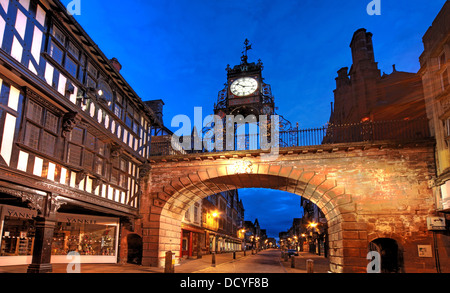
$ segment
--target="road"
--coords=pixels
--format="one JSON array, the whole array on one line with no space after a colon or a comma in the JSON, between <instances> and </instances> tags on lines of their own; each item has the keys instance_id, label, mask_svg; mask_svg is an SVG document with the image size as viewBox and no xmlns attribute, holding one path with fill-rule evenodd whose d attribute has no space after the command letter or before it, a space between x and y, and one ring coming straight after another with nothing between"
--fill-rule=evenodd
<instances>
[{"instance_id":1,"label":"road","mask_svg":"<svg viewBox=\"0 0 450 293\"><path fill-rule=\"evenodd\" d=\"M280 261L281 254L280 250L266 250L262 251L255 255L248 255L245 257L232 261L216 265L216 267L210 267L195 271L192 273L287 273L286 269L283 266Z\"/></svg>"}]
</instances>

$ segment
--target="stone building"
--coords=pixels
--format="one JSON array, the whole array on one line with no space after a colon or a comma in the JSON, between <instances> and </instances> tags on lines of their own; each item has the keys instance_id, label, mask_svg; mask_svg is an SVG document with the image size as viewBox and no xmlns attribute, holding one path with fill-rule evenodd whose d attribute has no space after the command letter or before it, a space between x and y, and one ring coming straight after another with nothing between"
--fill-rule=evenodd
<instances>
[{"instance_id":1,"label":"stone building","mask_svg":"<svg viewBox=\"0 0 450 293\"><path fill-rule=\"evenodd\" d=\"M353 63L350 68L344 67L339 70L336 80L336 86L329 123L328 133L323 143L331 143L396 139L411 139L429 137L429 131L426 118L424 95L420 74L400 71L393 64L393 70L391 74L381 73L375 60L374 48L372 39L373 35L363 28L357 30L354 34L350 44Z\"/></svg>"},{"instance_id":2,"label":"stone building","mask_svg":"<svg viewBox=\"0 0 450 293\"><path fill-rule=\"evenodd\" d=\"M359 29L354 34L350 44L352 58L353 62L349 71L348 67L341 68L336 79L336 88L334 92L334 107L329 122L332 124L344 124L357 123L365 121L376 121L397 120L425 118L425 106L420 75L413 73L398 71L395 65L393 65L393 71L389 74L383 73L382 75L375 58L372 37L373 35L365 29Z\"/></svg>"},{"instance_id":3,"label":"stone building","mask_svg":"<svg viewBox=\"0 0 450 293\"><path fill-rule=\"evenodd\" d=\"M446 2L434 21L423 37L424 51L420 57L421 68L418 74L422 77L426 106L427 114L431 131L436 140L436 178L430 178L430 186L432 186L436 199L436 218L430 218L430 225L433 226L433 222L443 224L431 228L436 238L433 251L436 262L436 266L444 266L443 260L449 261L450 255L450 238L448 230L448 223L450 219L450 116L450 11L450 0ZM444 223L447 221L447 229Z\"/></svg>"},{"instance_id":4,"label":"stone building","mask_svg":"<svg viewBox=\"0 0 450 293\"><path fill-rule=\"evenodd\" d=\"M243 237L242 233L244 214L243 202L239 198L237 189L212 195L195 203L188 208L182 221L181 230L182 241L180 257L200 256L203 254L214 252L224 252L242 250L242 241Z\"/></svg>"}]
</instances>

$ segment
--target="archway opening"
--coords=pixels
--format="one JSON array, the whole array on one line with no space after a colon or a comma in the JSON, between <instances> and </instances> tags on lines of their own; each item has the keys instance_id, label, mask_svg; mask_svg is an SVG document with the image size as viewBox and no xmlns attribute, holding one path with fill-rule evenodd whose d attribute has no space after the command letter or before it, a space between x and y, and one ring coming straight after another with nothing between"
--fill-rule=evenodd
<instances>
[{"instance_id":1,"label":"archway opening","mask_svg":"<svg viewBox=\"0 0 450 293\"><path fill-rule=\"evenodd\" d=\"M128 247L127 252L127 263L135 264L137 265L141 265L142 263L143 249L143 241L141 237L139 235L135 234L129 234L127 237L127 243Z\"/></svg>"},{"instance_id":2,"label":"archway opening","mask_svg":"<svg viewBox=\"0 0 450 293\"><path fill-rule=\"evenodd\" d=\"M198 258L205 254L250 250L259 250L269 248L277 248L285 251L294 249L298 252L307 252L328 257L328 223L325 215L312 201L291 192L258 186L253 188L232 189L206 196L199 196L189 197L188 192L192 193L192 188L171 198L164 206L161 222L165 237L160 237L160 247L167 247L181 259L190 258ZM174 225L174 220L179 221L180 225Z\"/></svg>"},{"instance_id":3,"label":"archway opening","mask_svg":"<svg viewBox=\"0 0 450 293\"><path fill-rule=\"evenodd\" d=\"M143 246L156 249L145 251L145 264L164 266L164 260L166 252L170 251L174 253L177 260L181 258L182 236L183 230L193 231L192 227L186 227L182 222L187 210L198 202L214 194L249 188L268 189L282 191L299 196L297 200L302 197L314 203L322 211L327 223L327 239L329 239L330 255L330 269L334 272L342 272L344 268L343 257L344 259L343 222L343 216L341 212L341 206L345 207L344 214L354 212L354 208L345 205L351 201L351 195L345 193L345 188L332 179L313 171L308 171L292 166L280 166L256 163L252 160L246 160L250 162L247 169L236 169L234 163L224 162L224 165L197 170L191 174L184 173L181 177L171 177L162 189L153 190L150 194L150 209L148 228L144 229L144 233L157 236L149 238ZM225 247L231 247L236 246L235 239L225 239ZM213 243L207 247L219 247L223 244ZM204 241L212 239L205 234ZM355 219L350 215L349 220ZM198 220L203 216L197 216Z\"/></svg>"},{"instance_id":4,"label":"archway opening","mask_svg":"<svg viewBox=\"0 0 450 293\"><path fill-rule=\"evenodd\" d=\"M377 251L380 255L381 259L380 260L380 264L381 268L380 269L381 273L398 273L403 272L403 254L399 247L399 246L396 240L389 238L377 238L369 243L369 251Z\"/></svg>"}]
</instances>

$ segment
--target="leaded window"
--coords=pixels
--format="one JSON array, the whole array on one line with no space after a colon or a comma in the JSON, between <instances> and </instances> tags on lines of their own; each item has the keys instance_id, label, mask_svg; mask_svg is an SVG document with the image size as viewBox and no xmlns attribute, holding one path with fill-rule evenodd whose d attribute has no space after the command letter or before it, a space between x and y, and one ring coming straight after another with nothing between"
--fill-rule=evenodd
<instances>
[{"instance_id":1,"label":"leaded window","mask_svg":"<svg viewBox=\"0 0 450 293\"><path fill-rule=\"evenodd\" d=\"M55 156L59 125L59 117L48 110L44 107L29 99L27 106L25 127L24 144L36 150L51 156Z\"/></svg>"},{"instance_id":2,"label":"leaded window","mask_svg":"<svg viewBox=\"0 0 450 293\"><path fill-rule=\"evenodd\" d=\"M67 152L67 157L66 161L70 164L77 166L84 168L83 169L98 175L105 176L106 150L106 144L93 135L86 129L75 127L70 134Z\"/></svg>"}]
</instances>

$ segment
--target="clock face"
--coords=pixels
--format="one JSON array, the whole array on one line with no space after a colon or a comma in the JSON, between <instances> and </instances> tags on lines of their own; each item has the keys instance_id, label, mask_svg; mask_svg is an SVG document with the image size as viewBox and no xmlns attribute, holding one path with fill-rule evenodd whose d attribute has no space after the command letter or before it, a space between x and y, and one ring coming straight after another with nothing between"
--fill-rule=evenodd
<instances>
[{"instance_id":1,"label":"clock face","mask_svg":"<svg viewBox=\"0 0 450 293\"><path fill-rule=\"evenodd\" d=\"M258 88L258 83L256 79L248 77L244 77L244 78L237 79L237 80L233 82L230 88L231 92L235 95L240 97L247 96L255 92Z\"/></svg>"}]
</instances>

